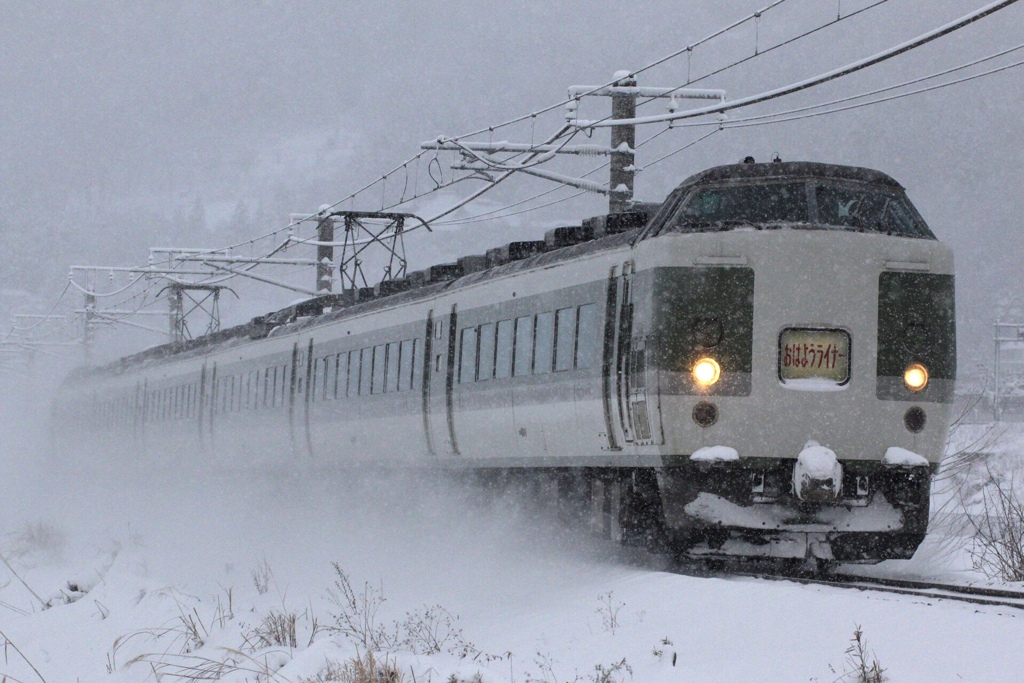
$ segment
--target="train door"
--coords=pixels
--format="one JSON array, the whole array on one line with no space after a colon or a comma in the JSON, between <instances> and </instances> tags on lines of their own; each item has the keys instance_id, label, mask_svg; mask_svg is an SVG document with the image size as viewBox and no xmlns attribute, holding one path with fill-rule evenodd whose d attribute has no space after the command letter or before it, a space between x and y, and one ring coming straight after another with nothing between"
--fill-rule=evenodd
<instances>
[{"instance_id":1,"label":"train door","mask_svg":"<svg viewBox=\"0 0 1024 683\"><path fill-rule=\"evenodd\" d=\"M431 390L434 367L433 361L435 344L435 328L440 324L435 321L432 308L428 313L425 328L424 340L421 346L423 350L422 373L422 385L421 389L422 399L422 413L424 436L427 453L431 456L436 456L431 419Z\"/></svg>"},{"instance_id":2,"label":"train door","mask_svg":"<svg viewBox=\"0 0 1024 683\"><path fill-rule=\"evenodd\" d=\"M634 287L632 262L625 262L622 267L617 289L617 321L615 333L615 385L619 423L625 442L643 445L660 441L660 425L658 419L658 405L649 401L648 382L648 369L651 361L646 337L641 330L634 330Z\"/></svg>"},{"instance_id":3,"label":"train door","mask_svg":"<svg viewBox=\"0 0 1024 683\"><path fill-rule=\"evenodd\" d=\"M618 317L620 309L620 286L619 269L614 265L610 270L607 287L602 352L602 399L605 425L606 449L614 451L621 450L621 437L619 433L621 420L621 406L617 399L617 379Z\"/></svg>"},{"instance_id":4,"label":"train door","mask_svg":"<svg viewBox=\"0 0 1024 683\"><path fill-rule=\"evenodd\" d=\"M619 425L625 442L630 443L634 442L635 438L632 416L629 399L629 389L631 372L633 307L632 296L633 265L630 260L623 264L618 284L615 367L615 391Z\"/></svg>"},{"instance_id":5,"label":"train door","mask_svg":"<svg viewBox=\"0 0 1024 683\"><path fill-rule=\"evenodd\" d=\"M308 456L313 457L313 444L311 430L311 393L313 385L314 341L312 336L309 340L304 360L300 356L300 373L298 398L302 404L302 415L304 442L305 451Z\"/></svg>"},{"instance_id":6,"label":"train door","mask_svg":"<svg viewBox=\"0 0 1024 683\"><path fill-rule=\"evenodd\" d=\"M453 304L450 316L431 317L429 326L432 334L429 344L424 344L425 357L424 388L424 402L426 413L428 443L432 446L432 453L438 456L459 454L458 443L455 431L454 407L454 375L456 351L457 309Z\"/></svg>"}]
</instances>

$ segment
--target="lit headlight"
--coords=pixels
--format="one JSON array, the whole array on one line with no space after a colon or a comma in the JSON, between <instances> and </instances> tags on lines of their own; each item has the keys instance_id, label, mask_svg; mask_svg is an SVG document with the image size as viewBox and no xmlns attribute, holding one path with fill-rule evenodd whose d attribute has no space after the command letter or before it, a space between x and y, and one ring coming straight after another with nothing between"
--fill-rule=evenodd
<instances>
[{"instance_id":1,"label":"lit headlight","mask_svg":"<svg viewBox=\"0 0 1024 683\"><path fill-rule=\"evenodd\" d=\"M921 391L927 386L929 379L928 371L925 366L919 363L913 363L906 368L904 375L904 382L907 388L915 392Z\"/></svg>"},{"instance_id":2,"label":"lit headlight","mask_svg":"<svg viewBox=\"0 0 1024 683\"><path fill-rule=\"evenodd\" d=\"M711 358L705 357L697 361L692 369L692 374L694 379L697 384L703 387L708 387L714 384L720 379L721 371L719 363L715 360Z\"/></svg>"}]
</instances>

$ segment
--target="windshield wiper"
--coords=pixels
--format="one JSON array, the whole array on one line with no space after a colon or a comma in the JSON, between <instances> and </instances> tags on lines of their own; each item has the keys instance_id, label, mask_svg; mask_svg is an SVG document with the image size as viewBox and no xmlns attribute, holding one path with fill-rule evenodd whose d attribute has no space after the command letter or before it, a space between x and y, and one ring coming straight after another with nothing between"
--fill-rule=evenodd
<instances>
[{"instance_id":1,"label":"windshield wiper","mask_svg":"<svg viewBox=\"0 0 1024 683\"><path fill-rule=\"evenodd\" d=\"M689 218L685 218L676 225L679 226L685 226L697 229L711 229L726 230L737 227L746 226L754 228L758 227L755 222L745 219L725 219L710 221L712 220L701 220Z\"/></svg>"}]
</instances>

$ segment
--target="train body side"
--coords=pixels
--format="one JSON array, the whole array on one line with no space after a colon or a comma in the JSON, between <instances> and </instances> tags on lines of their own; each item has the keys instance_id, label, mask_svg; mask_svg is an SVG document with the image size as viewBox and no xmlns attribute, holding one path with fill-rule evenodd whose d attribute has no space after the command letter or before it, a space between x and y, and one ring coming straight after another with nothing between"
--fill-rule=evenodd
<instances>
[{"instance_id":1,"label":"train body side","mask_svg":"<svg viewBox=\"0 0 1024 683\"><path fill-rule=\"evenodd\" d=\"M147 465L316 468L368 463L535 472L587 503L613 538L640 527L696 554L867 560L911 556L927 529L930 477L942 456L950 418L956 363L952 253L935 240L805 225L780 228L621 234L280 327L263 337L238 336L227 342L96 370L66 383L55 409L69 451L112 451ZM782 370L791 339L837 340L847 374L794 379ZM700 358L713 359L721 374L717 382L702 386L691 371ZM904 370L914 363L928 369L929 382L918 392L904 382ZM824 461L836 475L812 473ZM801 489L804 474L813 485L806 496Z\"/></svg>"}]
</instances>

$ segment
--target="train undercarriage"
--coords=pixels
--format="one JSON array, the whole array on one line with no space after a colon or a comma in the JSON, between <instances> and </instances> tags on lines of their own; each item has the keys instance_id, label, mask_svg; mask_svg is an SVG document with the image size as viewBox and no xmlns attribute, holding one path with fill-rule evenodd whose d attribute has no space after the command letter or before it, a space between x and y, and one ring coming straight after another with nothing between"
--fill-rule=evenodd
<instances>
[{"instance_id":1,"label":"train undercarriage","mask_svg":"<svg viewBox=\"0 0 1024 683\"><path fill-rule=\"evenodd\" d=\"M793 563L816 562L820 567L835 562L875 563L887 559L910 559L924 538L928 525L931 466L894 467L860 461L844 462L838 496L831 502L808 502L798 498L791 482L796 461L781 459L709 464L699 463L676 467L503 469L479 470L473 475L487 486L524 488L533 498L557 509L560 520L571 526L584 528L598 536L626 546L635 546L689 560L723 560L739 558Z\"/></svg>"}]
</instances>

